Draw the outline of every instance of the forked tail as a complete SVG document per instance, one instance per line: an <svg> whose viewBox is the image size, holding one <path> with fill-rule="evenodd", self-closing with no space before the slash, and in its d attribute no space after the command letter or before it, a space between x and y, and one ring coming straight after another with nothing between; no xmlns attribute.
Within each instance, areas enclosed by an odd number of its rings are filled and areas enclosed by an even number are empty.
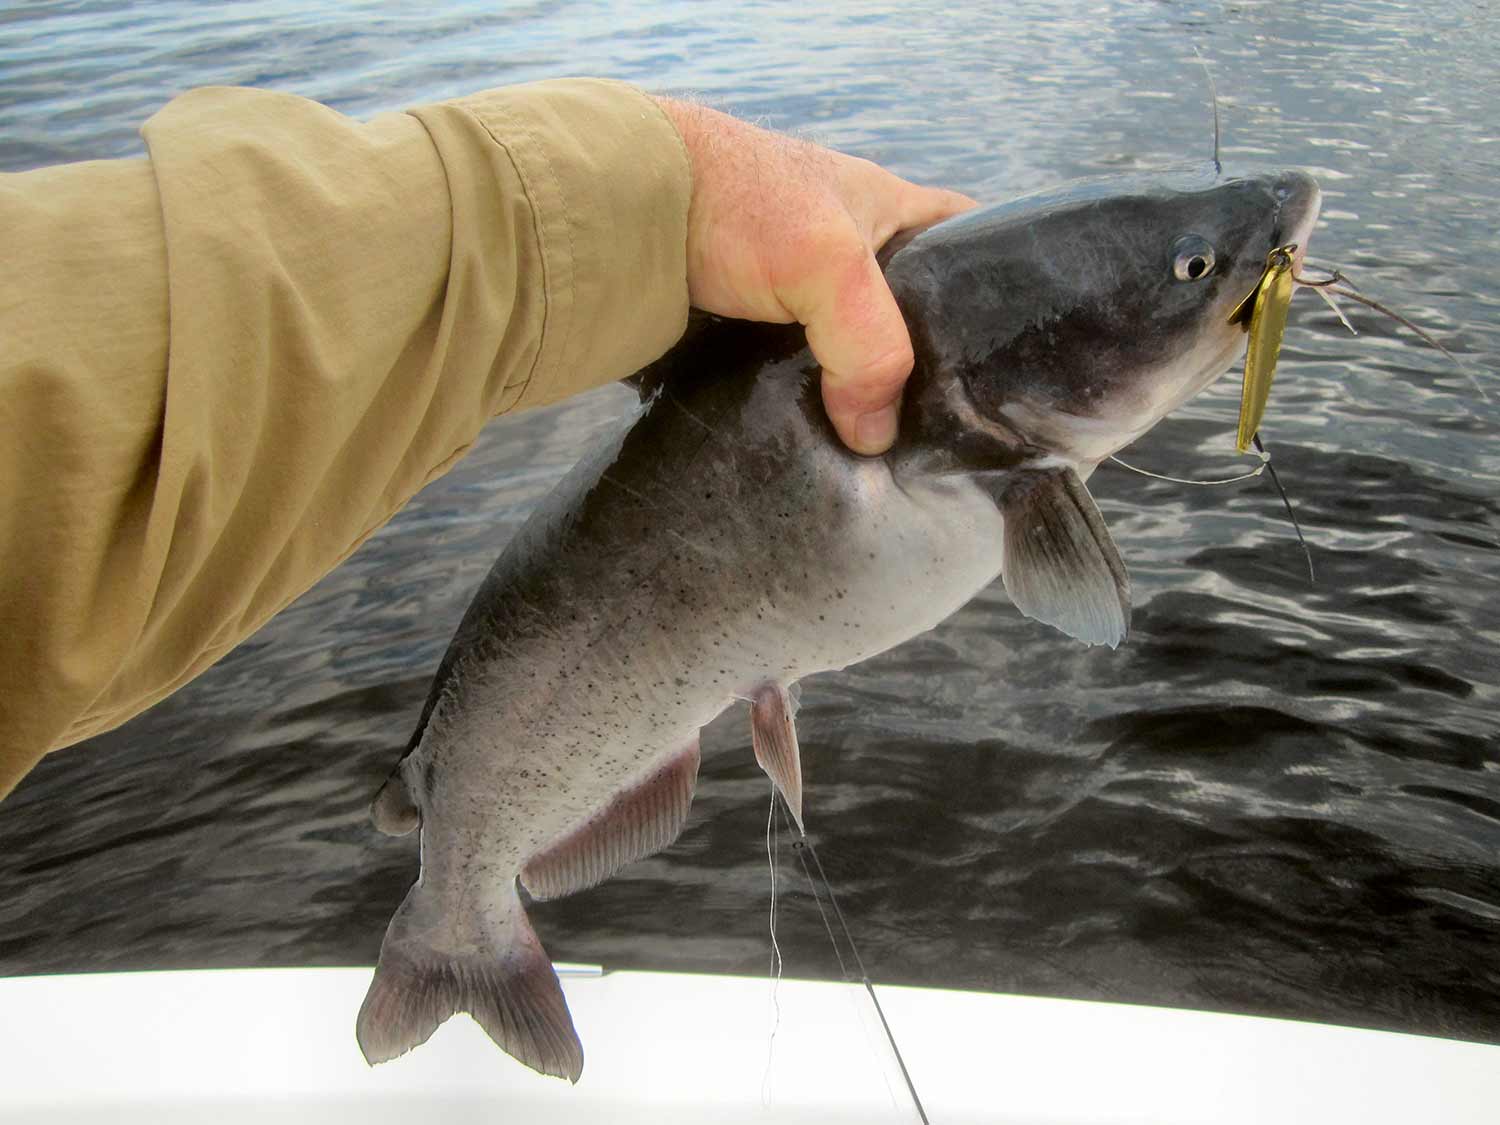
<svg viewBox="0 0 1500 1125"><path fill-rule="evenodd" d="M357 1020L357 1041L370 1065L393 1059L427 1040L442 1022L458 1011L468 1012L503 1050L539 1072L577 1082L583 1066L583 1052L553 968L527 918L512 882L488 899L476 914L457 919L444 917L435 893L418 881L392 919L383 942L379 962Z"/></svg>

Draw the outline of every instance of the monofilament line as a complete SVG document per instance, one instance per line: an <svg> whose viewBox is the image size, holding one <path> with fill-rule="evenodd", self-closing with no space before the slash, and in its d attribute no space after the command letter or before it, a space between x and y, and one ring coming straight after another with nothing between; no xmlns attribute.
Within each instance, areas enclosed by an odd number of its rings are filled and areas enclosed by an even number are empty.
<svg viewBox="0 0 1500 1125"><path fill-rule="evenodd" d="M1264 459L1265 467L1269 470L1271 479L1280 495L1287 513L1292 523L1299 542L1303 550L1308 568L1310 582L1316 582L1313 560L1310 549L1304 537L1287 492L1283 486L1257 431L1252 438L1257 451Z"/></svg>
<svg viewBox="0 0 1500 1125"><path fill-rule="evenodd" d="M772 978L771 1000L773 1012L773 1023L768 1043L768 1052L762 1087L762 1103L768 1105L770 1082L774 1053L774 1045L780 1022L779 987L782 978L783 962L776 931L778 894L778 860L777 855L779 840L775 820L777 793L772 783L766 830L766 846L770 876L770 895L769 928L772 952L769 974Z"/></svg>
<svg viewBox="0 0 1500 1125"><path fill-rule="evenodd" d="M1247 473L1226 478L1206 480L1194 480L1169 476L1148 471L1128 463L1114 455L1110 455L1110 460L1128 470L1151 478L1173 483L1189 485L1212 486L1235 483L1257 477L1269 467L1269 455L1262 452L1258 453L1261 463L1254 469Z"/></svg>
<svg viewBox="0 0 1500 1125"><path fill-rule="evenodd" d="M817 883L821 883L842 934L859 971L860 981L871 1000L917 1113L923 1125L931 1125L924 1106L917 1092L901 1051L874 988L841 908L817 852L809 838L805 834L793 844L810 884L814 886L814 898L818 899L815 882L807 862L809 854L817 871ZM838 945L825 913L823 919L846 979L850 979L847 967L838 951ZM818 900L819 910L823 914L822 902Z"/></svg>
<svg viewBox="0 0 1500 1125"><path fill-rule="evenodd" d="M1282 500L1306 559L1310 582L1316 582L1314 566L1310 550L1291 504L1289 497L1271 462L1271 457L1257 433L1253 435L1255 454L1261 463L1250 472L1232 477L1207 480L1194 480L1155 473L1130 464L1111 454L1109 459L1123 468L1150 478L1183 485L1208 486L1231 484L1259 476L1267 471Z"/></svg>

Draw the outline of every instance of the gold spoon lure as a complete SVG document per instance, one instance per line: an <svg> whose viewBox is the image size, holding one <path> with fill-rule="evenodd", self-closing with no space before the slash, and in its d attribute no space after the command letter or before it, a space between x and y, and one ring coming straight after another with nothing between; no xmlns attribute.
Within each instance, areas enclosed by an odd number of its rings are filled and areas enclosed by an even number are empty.
<svg viewBox="0 0 1500 1125"><path fill-rule="evenodd" d="M1293 265L1297 244L1286 244L1270 251L1263 273L1255 288L1235 308L1229 318L1229 324L1247 324L1249 337L1236 442L1238 452L1248 451L1265 411L1287 320L1289 306L1294 288Z"/></svg>

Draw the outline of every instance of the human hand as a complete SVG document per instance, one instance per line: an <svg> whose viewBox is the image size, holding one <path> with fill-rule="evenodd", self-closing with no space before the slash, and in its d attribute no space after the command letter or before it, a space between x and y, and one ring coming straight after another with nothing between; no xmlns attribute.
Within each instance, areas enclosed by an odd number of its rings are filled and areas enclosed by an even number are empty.
<svg viewBox="0 0 1500 1125"><path fill-rule="evenodd" d="M693 306L725 316L806 326L809 345L823 369L821 388L825 409L842 440L855 452L874 456L888 449L896 437L901 391L914 363L907 327L876 262L875 253L896 231L937 221L976 205L967 195L913 185L870 162L767 131L705 107L665 98L656 99L681 133L690 157L693 184L687 251L689 297Z"/></svg>

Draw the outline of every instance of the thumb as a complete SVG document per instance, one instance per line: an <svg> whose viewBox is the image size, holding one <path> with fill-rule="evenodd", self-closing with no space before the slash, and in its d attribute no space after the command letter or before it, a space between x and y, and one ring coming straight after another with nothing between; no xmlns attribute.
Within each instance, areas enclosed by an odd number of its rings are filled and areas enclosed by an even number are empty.
<svg viewBox="0 0 1500 1125"><path fill-rule="evenodd" d="M861 247L861 253L842 268L826 271L808 293L805 308L787 307L806 327L809 346L823 369L821 387L825 409L841 439L851 450L864 455L879 455L889 448L896 437L901 391L914 363L909 334L901 313L870 249Z"/></svg>

